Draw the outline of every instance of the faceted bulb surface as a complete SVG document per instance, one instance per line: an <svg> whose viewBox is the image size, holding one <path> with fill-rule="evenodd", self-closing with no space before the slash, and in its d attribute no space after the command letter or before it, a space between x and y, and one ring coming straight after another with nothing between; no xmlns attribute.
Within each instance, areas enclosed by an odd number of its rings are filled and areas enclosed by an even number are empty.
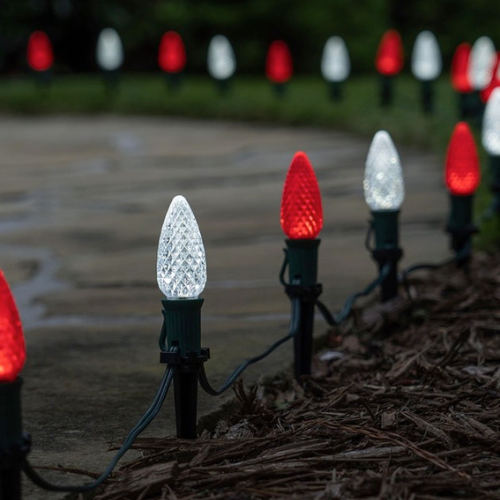
<svg viewBox="0 0 500 500"><path fill-rule="evenodd" d="M230 78L234 74L236 67L236 61L233 49L228 39L222 35L215 35L212 39L209 45L207 63L209 73L214 79L223 80Z"/></svg>
<svg viewBox="0 0 500 500"><path fill-rule="evenodd" d="M487 103L484 114L482 132L482 144L488 154L495 156L500 156L500 87L498 87L493 90Z"/></svg>
<svg viewBox="0 0 500 500"><path fill-rule="evenodd" d="M11 382L15 380L23 367L26 355L25 343L19 314L12 295L4 275L0 269L0 382Z"/></svg>
<svg viewBox="0 0 500 500"><path fill-rule="evenodd" d="M316 176L307 155L303 152L297 152L294 157L288 171L283 190L280 218L283 231L290 239L313 239L317 237L323 226L323 221L322 202L319 188Z"/></svg>
<svg viewBox="0 0 500 500"><path fill-rule="evenodd" d="M96 52L96 56L98 64L103 70L112 71L119 69L123 63L124 57L123 47L118 33L112 28L106 28L101 31L98 39Z"/></svg>
<svg viewBox="0 0 500 500"><path fill-rule="evenodd" d="M330 82L340 82L346 80L350 73L350 60L348 51L344 40L338 36L331 36L326 43L323 52L321 64L321 69L324 79Z"/></svg>
<svg viewBox="0 0 500 500"><path fill-rule="evenodd" d="M399 210L405 196L403 175L399 156L397 151L389 134L385 131L378 131L373 138L367 157L364 180L363 184L365 200L372 211L392 211Z"/></svg>
<svg viewBox="0 0 500 500"><path fill-rule="evenodd" d="M448 146L445 168L445 181L448 189L453 195L462 196L469 196L473 194L479 185L480 177L479 161L475 142L469 126L466 122L459 122L455 127Z"/></svg>
<svg viewBox="0 0 500 500"><path fill-rule="evenodd" d="M160 289L168 299L196 299L204 289L207 279L205 249L196 219L186 199L182 196L176 196L172 201L165 217L159 241L157 263L157 280Z"/></svg>
<svg viewBox="0 0 500 500"><path fill-rule="evenodd" d="M439 45L436 38L432 32L428 31L421 31L418 35L415 41L412 54L412 61L411 65L414 76L418 79L424 81L428 81L436 79L440 74L442 70L442 59Z"/></svg>
<svg viewBox="0 0 500 500"><path fill-rule="evenodd" d="M286 177L281 200L281 210L280 217L282 230L291 240L304 239L313 239L317 237L323 226L323 210L318 182L310 161L305 153L298 151L294 156Z"/></svg>
<svg viewBox="0 0 500 500"><path fill-rule="evenodd" d="M493 70L496 60L496 53L494 45L492 41L489 37L484 36L477 39L472 48L469 63L469 70L468 68L469 78L473 89L478 90L484 89L489 83L491 79Z"/></svg>

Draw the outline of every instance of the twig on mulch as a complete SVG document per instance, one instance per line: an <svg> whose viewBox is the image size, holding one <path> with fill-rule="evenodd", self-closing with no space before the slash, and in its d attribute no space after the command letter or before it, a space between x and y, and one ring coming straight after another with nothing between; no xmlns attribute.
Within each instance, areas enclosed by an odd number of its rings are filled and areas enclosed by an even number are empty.
<svg viewBox="0 0 500 500"><path fill-rule="evenodd" d="M285 499L325 500L330 499L500 499L500 256L477 260L468 274L452 268L433 274L421 274L410 281L411 299L391 304L367 306L343 327L329 333L329 355L315 358L313 375L304 379L302 387L289 379L278 378L249 392L240 383L234 388L242 409L211 432L205 431L198 440L158 439L140 439L136 445L145 456L127 465L100 492L98 500L136 499L147 500L173 499L194 500L209 498L222 500ZM155 475L154 470L172 466L170 476Z"/></svg>

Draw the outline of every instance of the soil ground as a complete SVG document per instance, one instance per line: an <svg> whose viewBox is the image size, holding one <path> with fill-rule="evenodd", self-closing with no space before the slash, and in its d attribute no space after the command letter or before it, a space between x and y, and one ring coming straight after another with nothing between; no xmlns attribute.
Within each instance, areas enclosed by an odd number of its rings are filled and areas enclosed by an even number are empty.
<svg viewBox="0 0 500 500"><path fill-rule="evenodd" d="M500 499L500 256L476 255L470 269L457 269L452 265L439 271L418 273L409 279L407 295L382 305L371 302L358 310L344 326L329 331L325 348L316 355L313 374L297 384L288 373L246 392L241 383L234 386L240 409L193 442L170 439L142 439L136 444L144 456L125 467L98 495L98 500L139 499L215 499L219 500L296 499L392 499L417 500L458 499Z"/></svg>

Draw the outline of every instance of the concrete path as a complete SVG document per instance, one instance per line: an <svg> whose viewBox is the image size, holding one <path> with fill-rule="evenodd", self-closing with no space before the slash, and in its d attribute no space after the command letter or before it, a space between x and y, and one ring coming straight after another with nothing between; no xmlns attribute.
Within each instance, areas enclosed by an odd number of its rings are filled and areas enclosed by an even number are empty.
<svg viewBox="0 0 500 500"><path fill-rule="evenodd" d="M288 331L289 304L278 281L284 239L278 219L283 180L296 149L307 152L319 178L326 218L320 249L320 279L324 287L323 300L337 311L347 295L364 287L375 275L375 266L363 246L369 215L362 193L364 163L370 142L341 133L306 129L259 127L240 124L166 119L105 117L79 118L0 118L0 265L12 286L24 324L29 358L23 373L24 426L33 436L32 464L39 465L64 465L100 472L112 455L108 448L119 444L153 399L164 368L158 364L157 341L161 326L161 294L156 285L156 252L159 233L168 204L176 194L183 194L189 201L199 223L206 247L209 277L203 310L203 345L211 348L212 357L206 369L213 384L220 384L240 361L255 354ZM444 231L448 199L442 184L441 162L432 156L398 147L405 172L407 194L401 217L404 263L439 260L448 255L448 242ZM292 347L286 346L245 373L248 383L290 365ZM148 430L147 435L174 435L172 399L170 395L160 416ZM218 408L224 398L200 397L200 415ZM27 499L60 498L28 487ZM317 334L325 331L326 325L318 319Z"/></svg>

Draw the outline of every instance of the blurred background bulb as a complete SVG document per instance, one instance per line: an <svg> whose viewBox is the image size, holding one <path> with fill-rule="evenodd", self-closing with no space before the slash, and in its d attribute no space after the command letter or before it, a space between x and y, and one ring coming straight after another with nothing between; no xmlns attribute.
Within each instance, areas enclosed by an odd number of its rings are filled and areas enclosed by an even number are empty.
<svg viewBox="0 0 500 500"><path fill-rule="evenodd" d="M209 74L214 78L220 80L224 80L229 78L234 74L236 67L236 62L234 52L228 39L222 35L215 35L209 43L207 62Z"/></svg>
<svg viewBox="0 0 500 500"><path fill-rule="evenodd" d="M105 28L100 33L97 44L96 54L98 65L104 70L113 71L119 69L123 63L124 57L122 42L117 32L112 28Z"/></svg>
<svg viewBox="0 0 500 500"><path fill-rule="evenodd" d="M330 82L340 82L346 80L350 73L350 60L348 51L344 40L338 36L331 36L326 43L323 52L321 64L321 69L324 79Z"/></svg>
<svg viewBox="0 0 500 500"><path fill-rule="evenodd" d="M420 80L427 81L436 79L440 74L442 70L442 60L439 45L436 38L432 32L426 30L419 33L415 41L412 54L411 68L415 77Z"/></svg>
<svg viewBox="0 0 500 500"><path fill-rule="evenodd" d="M500 156L500 87L494 89L486 105L483 121L482 134L482 143L487 153L493 156Z"/></svg>
<svg viewBox="0 0 500 500"><path fill-rule="evenodd" d="M496 61L496 54L495 47L491 39L485 35L476 40L472 47L469 62L469 67L468 71L471 84L473 89L480 90L486 87L490 82L494 65Z"/></svg>

